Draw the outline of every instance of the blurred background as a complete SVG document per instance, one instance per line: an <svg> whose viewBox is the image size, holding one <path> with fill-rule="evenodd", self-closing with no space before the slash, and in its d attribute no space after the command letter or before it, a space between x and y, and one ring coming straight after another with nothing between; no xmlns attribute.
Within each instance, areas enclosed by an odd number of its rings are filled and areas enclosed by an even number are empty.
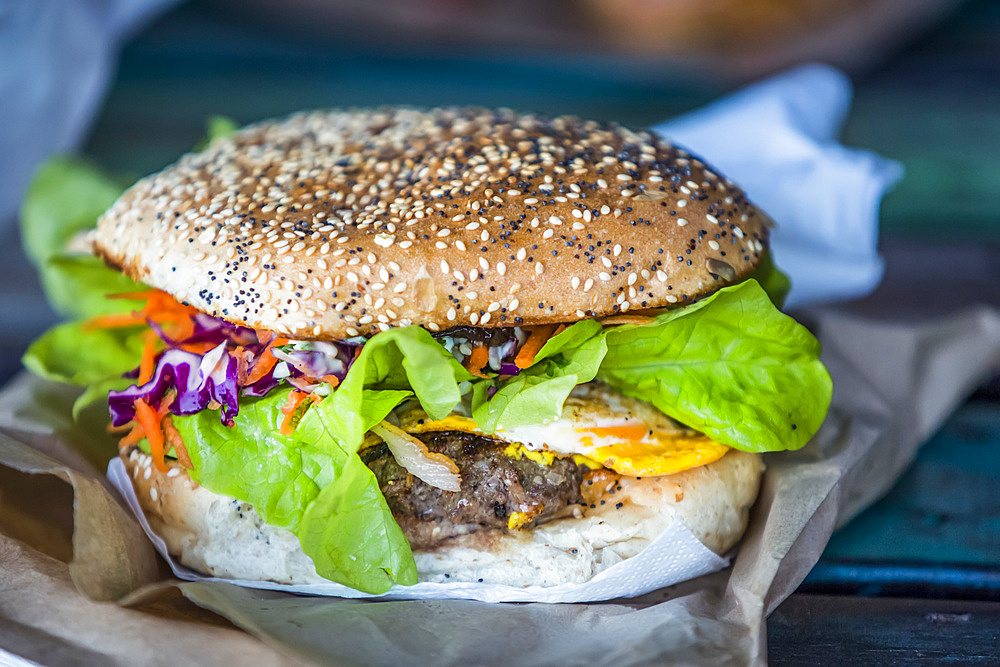
<svg viewBox="0 0 1000 667"><path fill-rule="evenodd" d="M903 163L906 176L884 200L879 244L888 266L882 287L850 308L870 315L942 314L977 301L1000 305L1000 3L990 0L525 0L190 0L0 0L0 258L0 383L18 371L21 351L57 317L44 302L33 268L20 250L16 223L18 202L39 162L53 153L71 151L128 178L161 169L199 142L212 115L228 116L241 124L306 108L392 104L495 106L612 120L641 128L696 108L744 84L802 62L827 62L847 70L856 85L856 97L842 134L843 143L871 150ZM925 449L919 460L888 498L837 534L803 591L853 595L1000 599L1000 497L993 490L1000 479L1000 382L987 382ZM775 661L789 642L806 642L813 630L850 633L841 623L804 625L780 610L772 619Z"/></svg>

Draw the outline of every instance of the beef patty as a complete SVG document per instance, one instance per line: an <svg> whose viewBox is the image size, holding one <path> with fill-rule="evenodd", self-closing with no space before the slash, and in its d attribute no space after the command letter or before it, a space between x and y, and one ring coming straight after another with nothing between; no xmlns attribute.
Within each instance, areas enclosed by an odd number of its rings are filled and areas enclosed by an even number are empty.
<svg viewBox="0 0 1000 667"><path fill-rule="evenodd" d="M459 468L462 480L460 492L448 492L429 485L411 475L397 463L386 445L381 443L362 452L362 460L374 473L394 517L414 549L430 549L453 537L487 529L497 529L505 532L530 524L537 525L572 513L573 506L583 502L580 491L583 477L590 469L569 459L554 459L549 466L505 453L509 445L477 435L459 432L428 432L417 435L432 452L440 452L451 458Z"/></svg>

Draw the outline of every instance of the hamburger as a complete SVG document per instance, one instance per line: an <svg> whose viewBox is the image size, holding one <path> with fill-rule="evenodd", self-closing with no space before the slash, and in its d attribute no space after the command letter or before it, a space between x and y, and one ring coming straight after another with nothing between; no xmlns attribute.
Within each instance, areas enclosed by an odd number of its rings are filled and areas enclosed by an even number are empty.
<svg viewBox="0 0 1000 667"><path fill-rule="evenodd" d="M149 289L125 296L139 303L131 312L97 318L89 327L131 326L142 341L126 386L108 394L112 428L121 430L120 452L151 525L183 564L215 576L298 584L334 581L371 594L420 581L481 582L527 586L582 581L636 553L677 520L717 554L732 548L742 534L759 486L762 452L802 447L823 421L832 389L814 337L775 307L764 287L781 283L768 254L769 219L735 186L699 159L652 134L603 123L476 109L391 109L306 113L247 127L135 184L101 217L88 242L103 261Z"/></svg>

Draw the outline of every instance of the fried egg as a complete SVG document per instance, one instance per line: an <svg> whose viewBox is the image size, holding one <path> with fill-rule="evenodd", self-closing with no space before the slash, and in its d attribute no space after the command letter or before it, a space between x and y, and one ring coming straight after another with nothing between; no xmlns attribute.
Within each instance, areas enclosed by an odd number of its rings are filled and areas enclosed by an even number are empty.
<svg viewBox="0 0 1000 667"><path fill-rule="evenodd" d="M419 408L407 408L396 414L400 427L407 432L415 434L433 431L456 431L474 433L523 447L528 452L537 452L541 461L553 456L582 456L620 474L632 476L654 476L671 474L710 463L722 457L729 448L673 420L646 402L621 395L600 383L588 383L575 388L566 401L561 415L548 423L504 429L488 435L483 433L472 419L458 412L439 420L432 420Z"/></svg>

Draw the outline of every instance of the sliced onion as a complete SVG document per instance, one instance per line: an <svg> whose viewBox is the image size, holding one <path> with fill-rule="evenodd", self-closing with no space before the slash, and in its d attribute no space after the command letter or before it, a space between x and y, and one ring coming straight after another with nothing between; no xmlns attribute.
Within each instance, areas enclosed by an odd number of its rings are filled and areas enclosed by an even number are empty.
<svg viewBox="0 0 1000 667"><path fill-rule="evenodd" d="M397 462L410 473L427 484L446 491L456 492L460 490L461 479L458 468L452 459L441 453L432 453L422 441L386 421L383 421L372 427L371 431L381 438L387 445Z"/></svg>

